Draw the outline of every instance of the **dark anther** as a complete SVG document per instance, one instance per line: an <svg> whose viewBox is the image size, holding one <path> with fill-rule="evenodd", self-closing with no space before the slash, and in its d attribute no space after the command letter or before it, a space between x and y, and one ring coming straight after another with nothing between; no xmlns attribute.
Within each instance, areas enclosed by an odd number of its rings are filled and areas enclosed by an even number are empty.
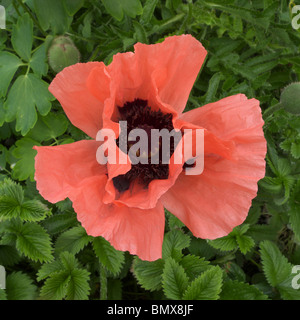
<svg viewBox="0 0 300 320"><path fill-rule="evenodd" d="M124 175L120 175L116 177L112 178L114 186L119 192L123 192L129 189L130 183L130 182Z"/></svg>

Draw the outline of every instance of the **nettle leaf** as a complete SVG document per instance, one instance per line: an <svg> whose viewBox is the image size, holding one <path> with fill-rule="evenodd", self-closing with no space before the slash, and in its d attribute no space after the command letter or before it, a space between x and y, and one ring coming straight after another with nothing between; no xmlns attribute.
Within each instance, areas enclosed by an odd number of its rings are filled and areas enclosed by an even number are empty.
<svg viewBox="0 0 300 320"><path fill-rule="evenodd" d="M33 22L30 17L28 13L26 13L19 17L19 18L17 22L13 27L11 39L12 44L14 49L19 56L23 59L28 62L30 59L33 40Z"/></svg>
<svg viewBox="0 0 300 320"><path fill-rule="evenodd" d="M11 88L4 106L6 113L6 121L10 122L16 119L16 130L21 132L22 135L26 135L31 128L33 128L37 120L37 116L36 107L40 114L45 116L51 110L51 102L54 98L48 90L48 84L37 76L31 73L23 75L20 75L14 83Z"/></svg>
<svg viewBox="0 0 300 320"><path fill-rule="evenodd" d="M41 295L42 299L57 300L67 299L68 300L87 300L89 294L90 288L89 284L90 274L87 270L81 268L77 260L74 255L68 252L61 252L59 259L49 264L44 265L39 271L38 276L39 281L48 278L45 282L41 290Z"/></svg>
<svg viewBox="0 0 300 320"><path fill-rule="evenodd" d="M57 239L55 246L55 251L58 253L65 251L75 254L82 250L92 239L92 237L88 236L84 228L80 226L77 226L61 234Z"/></svg>
<svg viewBox="0 0 300 320"><path fill-rule="evenodd" d="M44 219L48 209L44 204L37 200L24 200L24 192L22 187L11 180L7 179L0 184L0 218L4 220L7 219L19 218L25 221L39 221Z"/></svg>
<svg viewBox="0 0 300 320"><path fill-rule="evenodd" d="M178 260L181 258L183 249L188 247L190 243L191 239L190 237L181 230L179 229L174 229L167 233L164 238L162 249L162 255L163 259L167 259L168 257L172 257L176 260Z"/></svg>
<svg viewBox="0 0 300 320"><path fill-rule="evenodd" d="M97 257L98 257L101 264L108 270L114 274L118 274L121 270L123 264L125 260L124 253L124 252L116 250L109 242L102 237L96 237L94 238L93 239L93 248Z"/></svg>
<svg viewBox="0 0 300 320"><path fill-rule="evenodd" d="M184 294L183 297L184 300L217 300L221 291L222 285L222 270L218 267L212 267L197 278L189 285Z"/></svg>
<svg viewBox="0 0 300 320"><path fill-rule="evenodd" d="M291 152L292 156L296 159L299 159L300 157L300 143L296 143L294 141L291 145Z"/></svg>
<svg viewBox="0 0 300 320"><path fill-rule="evenodd" d="M35 167L34 169L35 161L34 159L37 153L37 151L33 149L34 146L38 146L41 144L36 141L29 138L21 138L16 143L16 148L12 151L12 155L17 159L19 159L13 167L13 178L20 180L18 181L23 181L29 178L32 181L34 181L34 177Z"/></svg>
<svg viewBox="0 0 300 320"><path fill-rule="evenodd" d="M129 17L134 18L138 15L142 14L143 10L140 0L101 0L104 5L109 14L110 14L116 19L120 21L123 19L124 13L125 12Z"/></svg>
<svg viewBox="0 0 300 320"><path fill-rule="evenodd" d="M7 300L35 300L37 296L37 287L34 285L32 280L28 275L21 272L14 272L10 274L9 274L6 279L6 290Z"/></svg>
<svg viewBox="0 0 300 320"><path fill-rule="evenodd" d="M144 261L140 259L137 257L134 258L133 268L133 272L138 281L138 282L144 289L152 291L159 290L161 289L162 274L163 272L164 262L161 258L155 261L147 262L149 261Z"/></svg>
<svg viewBox="0 0 300 320"><path fill-rule="evenodd" d="M14 54L7 52L3 51L1 52L0 53L0 72L1 76L0 87L0 96L5 96L7 92L7 90L17 69L23 64L21 60L16 56Z"/></svg>
<svg viewBox="0 0 300 320"><path fill-rule="evenodd" d="M268 296L262 293L259 289L254 286L247 283L229 280L224 283L222 288L222 292L220 298L222 300L267 300Z"/></svg>
<svg viewBox="0 0 300 320"><path fill-rule="evenodd" d="M52 252L51 241L49 236L45 230L39 225L35 223L31 222L27 222L21 226L16 235L16 247L18 251L27 257L34 261L47 262L53 260Z"/></svg>
<svg viewBox="0 0 300 320"><path fill-rule="evenodd" d="M178 300L182 299L182 297L188 285L188 278L183 267L171 257L166 259L162 276L162 284L163 290L167 298L171 299Z"/></svg>

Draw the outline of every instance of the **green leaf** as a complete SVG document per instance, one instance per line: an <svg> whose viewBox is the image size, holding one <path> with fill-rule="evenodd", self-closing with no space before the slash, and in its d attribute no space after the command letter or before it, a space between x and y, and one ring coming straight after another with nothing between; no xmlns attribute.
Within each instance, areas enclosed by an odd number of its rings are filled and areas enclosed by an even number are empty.
<svg viewBox="0 0 300 320"><path fill-rule="evenodd" d="M39 271L38 276L38 280L40 281L48 277L43 286L41 290L41 296L43 299L56 300L66 299L69 300L84 300L88 299L90 289L89 284L89 279L90 273L86 270L80 268L77 260L74 255L68 252L62 252L60 256L59 260L53 261L52 263L44 265Z"/></svg>
<svg viewBox="0 0 300 320"><path fill-rule="evenodd" d="M254 247L255 243L253 239L249 236L243 235L237 235L236 238L236 240L239 246L240 250L243 254L245 254L251 250Z"/></svg>
<svg viewBox="0 0 300 320"><path fill-rule="evenodd" d="M18 251L34 261L47 262L53 259L52 252L51 242L49 236L43 228L39 225L35 223L31 222L27 222L21 227L19 231L16 235L17 236L16 247Z"/></svg>
<svg viewBox="0 0 300 320"><path fill-rule="evenodd" d="M183 267L177 262L172 258L170 256L165 262L162 278L162 283L163 289L165 294L168 299L180 300L182 297L188 285L188 278Z"/></svg>
<svg viewBox="0 0 300 320"><path fill-rule="evenodd" d="M247 283L244 283L236 281L231 281L231 280L225 282L222 288L222 291L220 299L223 300L266 300L269 298L254 286Z"/></svg>
<svg viewBox="0 0 300 320"><path fill-rule="evenodd" d="M33 54L30 60L30 66L34 73L41 77L42 76L46 76L48 71L48 65L46 61L47 59L46 51L47 47L46 43L45 43L39 47Z"/></svg>
<svg viewBox="0 0 300 320"><path fill-rule="evenodd" d="M26 75L20 75L14 83L10 90L6 101L4 107L6 110L6 121L10 122L16 119L16 130L21 132L22 135L26 135L31 128L35 125L37 118L36 107L41 115L46 115L51 109L51 101L54 98L48 90L48 84L33 74L30 73Z"/></svg>
<svg viewBox="0 0 300 320"><path fill-rule="evenodd" d="M7 91L8 88L12 80L14 75L18 68L22 65L22 61L16 56L11 53L3 51L1 52L0 53L0 72L1 76L0 87L0 97L6 95Z"/></svg>
<svg viewBox="0 0 300 320"><path fill-rule="evenodd" d="M48 30L51 26L51 30L56 34L63 34L68 31L70 25L73 18L69 16L66 9L64 1L58 0L42 0L44 1L37 0L33 0L35 12L37 16L39 22L41 26L44 31Z"/></svg>
<svg viewBox="0 0 300 320"><path fill-rule="evenodd" d="M144 6L142 15L140 21L142 24L146 24L150 22L153 16L154 11L156 6L158 2L158 0L147 0Z"/></svg>
<svg viewBox="0 0 300 320"><path fill-rule="evenodd" d="M291 152L292 156L296 159L299 159L300 157L300 143L292 143L291 148Z"/></svg>
<svg viewBox="0 0 300 320"><path fill-rule="evenodd" d="M260 249L264 273L268 282L271 286L275 287L286 280L291 274L291 265L288 261L286 257L284 257L276 245L267 240L260 243Z"/></svg>
<svg viewBox="0 0 300 320"><path fill-rule="evenodd" d="M185 292L183 296L183 300L217 300L221 291L222 283L222 270L218 267L213 267L206 271L200 276L193 281L188 287Z"/></svg>
<svg viewBox="0 0 300 320"><path fill-rule="evenodd" d="M6 290L7 300L35 300L35 299L37 295L37 289L32 280L28 275L21 272L14 272L10 274L9 274L6 279Z"/></svg>
<svg viewBox="0 0 300 320"><path fill-rule="evenodd" d="M38 120L33 129L30 130L26 137L27 137L40 142L45 141L52 139L54 139L61 135L65 133L68 127L69 122L68 121L64 114L49 113L49 114L44 117L39 117Z"/></svg>
<svg viewBox="0 0 300 320"><path fill-rule="evenodd" d="M33 23L28 13L26 13L19 17L19 18L17 22L13 27L11 39L12 44L14 49L19 56L23 59L28 62L30 59L33 40Z"/></svg>
<svg viewBox="0 0 300 320"><path fill-rule="evenodd" d="M19 159L13 168L13 177L21 181L25 180L29 177L32 182L34 179L34 174L35 170L34 167L35 161L34 159L37 153L38 152L32 148L35 146L39 146L40 143L31 139L27 138L21 138L16 143L16 147L12 153L15 158Z"/></svg>
<svg viewBox="0 0 300 320"><path fill-rule="evenodd" d="M137 257L134 258L133 268L133 272L138 281L138 282L144 289L152 291L159 290L161 289L162 273L163 273L164 261L161 259L157 259L159 260L148 262L150 261L145 261L141 260Z"/></svg>
<svg viewBox="0 0 300 320"><path fill-rule="evenodd" d="M76 214L73 212L68 212L60 214L56 214L47 218L43 221L42 222L43 227L51 234L56 234L65 231L70 228L75 226L79 223L78 222L76 218Z"/></svg>
<svg viewBox="0 0 300 320"><path fill-rule="evenodd" d="M67 288L69 284L71 276L70 275L68 271L62 271L51 275L45 282L45 283L42 288L40 293L42 298L46 300L61 300L66 296L67 292Z"/></svg>
<svg viewBox="0 0 300 320"><path fill-rule="evenodd" d="M96 255L99 259L100 263L108 270L114 274L118 274L120 271L125 259L124 256L124 252L116 250L109 242L102 237L95 237L93 240L93 247Z"/></svg>
<svg viewBox="0 0 300 320"><path fill-rule="evenodd" d="M72 16L84 5L84 0L63 0L64 6L69 15Z"/></svg>
<svg viewBox="0 0 300 320"><path fill-rule="evenodd" d="M91 240L92 238L86 234L86 232L84 228L80 226L76 227L74 227L71 229L61 234L57 239L55 247L56 252L61 253L59 252L67 251L73 254L75 254L82 250Z"/></svg>
<svg viewBox="0 0 300 320"><path fill-rule="evenodd" d="M135 37L137 42L148 44L148 40L146 32L143 26L136 21L133 20L133 24L135 32Z"/></svg>
<svg viewBox="0 0 300 320"><path fill-rule="evenodd" d="M189 236L185 234L182 230L178 229L174 229L169 232L165 235L163 243L162 252L163 259L167 259L168 257L172 257L176 260L180 259L182 255L182 249L187 248L189 245L191 240Z"/></svg>
<svg viewBox="0 0 300 320"><path fill-rule="evenodd" d="M116 19L120 21L123 19L124 13L125 12L129 17L134 18L138 15L142 14L143 10L142 6L141 5L140 0L102 0L102 2L108 12L109 13Z"/></svg>
<svg viewBox="0 0 300 320"><path fill-rule="evenodd" d="M209 83L207 91L206 90L205 104L212 102L215 100L217 91L219 86L219 84L222 78L222 74L220 73L215 73L210 80Z"/></svg>
<svg viewBox="0 0 300 320"><path fill-rule="evenodd" d="M6 245L0 245L0 265L7 266L11 266L19 262L21 258L18 252L14 246Z"/></svg>
<svg viewBox="0 0 300 320"><path fill-rule="evenodd" d="M0 301L8 300L7 299L6 293L4 289L0 289Z"/></svg>
<svg viewBox="0 0 300 320"><path fill-rule="evenodd" d="M186 273L190 280L192 280L197 277L203 272L211 268L211 265L209 265L209 261L206 260L197 256L188 254L181 259L180 264L184 269Z"/></svg>

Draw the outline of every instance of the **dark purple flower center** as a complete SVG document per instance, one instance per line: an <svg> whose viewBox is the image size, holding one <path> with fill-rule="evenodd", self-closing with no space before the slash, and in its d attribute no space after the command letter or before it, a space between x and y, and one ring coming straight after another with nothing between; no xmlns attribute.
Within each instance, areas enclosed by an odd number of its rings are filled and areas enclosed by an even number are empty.
<svg viewBox="0 0 300 320"><path fill-rule="evenodd" d="M132 164L131 170L124 174L113 178L113 182L116 189L121 192L128 190L130 185L133 181L137 181L146 188L153 179L168 179L169 175L169 164L162 163L162 152L161 139L156 149L151 147L151 139L152 129L157 129L159 130L166 129L170 132L174 129L172 121L172 114L168 113L164 114L161 110L153 110L148 106L148 102L146 100L136 99L134 101L125 103L123 107L118 107L119 115L119 121L127 121L126 133L122 128L117 142L118 147L125 153L130 155L129 150L135 143L139 142L139 138L137 137L136 141L128 141L128 134L134 129L142 129L147 133L148 141L148 152L144 152L143 156L149 159L148 163L142 163ZM151 150L155 149L158 153L159 151L158 158L159 160L157 164L152 164L150 160L151 156ZM174 139L170 139L170 157L174 151ZM122 139L127 139L127 148L125 151L122 142L121 144ZM135 156L140 156L139 149Z"/></svg>

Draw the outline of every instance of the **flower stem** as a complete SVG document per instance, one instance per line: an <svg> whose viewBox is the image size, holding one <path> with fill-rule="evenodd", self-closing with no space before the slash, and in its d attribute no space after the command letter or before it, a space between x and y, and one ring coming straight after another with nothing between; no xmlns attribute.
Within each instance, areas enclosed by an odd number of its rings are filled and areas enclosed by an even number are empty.
<svg viewBox="0 0 300 320"><path fill-rule="evenodd" d="M263 117L265 120L274 113L274 112L279 110L283 108L282 104L280 103L279 103L275 105L271 107L270 107L263 113Z"/></svg>
<svg viewBox="0 0 300 320"><path fill-rule="evenodd" d="M105 267L99 261L100 281L100 300L107 300L107 273Z"/></svg>

